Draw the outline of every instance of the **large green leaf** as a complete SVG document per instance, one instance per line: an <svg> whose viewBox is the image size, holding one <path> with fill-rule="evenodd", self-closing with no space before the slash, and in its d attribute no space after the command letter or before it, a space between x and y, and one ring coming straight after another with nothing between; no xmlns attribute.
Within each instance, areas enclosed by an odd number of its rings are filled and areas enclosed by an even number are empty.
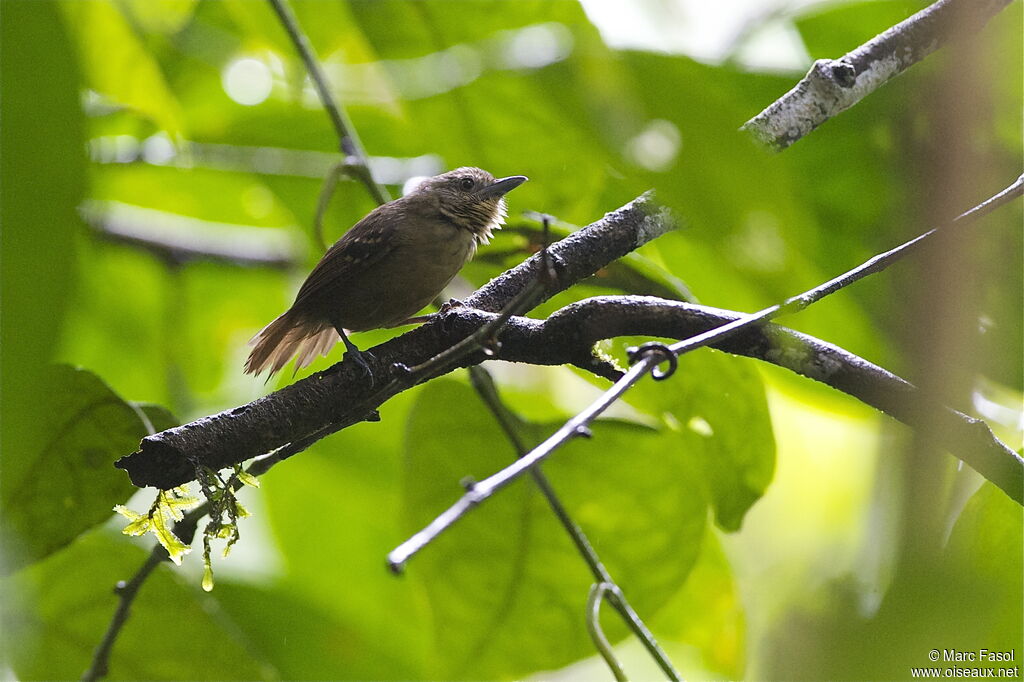
<svg viewBox="0 0 1024 682"><path fill-rule="evenodd" d="M79 102L78 68L53 2L3 3L0 53L5 71L0 99L4 124L0 128L0 223L0 272L2 276L0 315L0 360L4 406L3 439L6 445L19 440L17 433L27 422L25 411L32 410L27 395L58 343L75 269L72 235L80 222L76 210L86 191L83 120Z"/></svg>
<svg viewBox="0 0 1024 682"><path fill-rule="evenodd" d="M729 679L741 679L746 662L746 617L731 565L722 548L717 532L711 531L706 534L699 558L682 589L666 604L652 624L662 642L674 644L673 653L677 650L699 661L699 668L720 674ZM677 665L685 671L683 660L677 660Z"/></svg>
<svg viewBox="0 0 1024 682"><path fill-rule="evenodd" d="M245 635L272 665L280 680L401 680L424 679L420 667L410 664L410 659L419 658L421 651L399 632L373 632L357 619L340 614L322 599L306 590L294 590L287 581L266 585L240 584L220 580L213 594ZM406 592L405 586L386 571L381 562L376 562L381 578L390 582L394 589ZM342 593L366 592L367 584L340 583L352 589L341 589ZM382 614L390 615L394 625L396 612L404 622L409 612L381 609ZM366 611L366 615L375 620L373 611ZM334 570L320 565L324 573Z"/></svg>
<svg viewBox="0 0 1024 682"><path fill-rule="evenodd" d="M624 396L625 401L657 419L678 447L698 462L718 526L728 531L738 530L747 511L764 493L772 479L775 467L775 443L763 384L752 360L733 357L715 350L702 350L681 357L677 371L668 379L660 382L643 379ZM647 339L618 339L610 346L621 352L625 346L639 344Z"/></svg>
<svg viewBox="0 0 1024 682"><path fill-rule="evenodd" d="M78 679L89 667L93 655L113 617L118 600L113 588L115 581L130 578L149 555L122 536L99 530L83 537L66 549L0 583L0 609L4 624L5 665L20 679ZM130 616L114 645L109 672L110 679L187 680L246 680L279 678L260 652L250 645L218 607L215 597L202 592L195 580L185 586L169 569L160 565L146 581L133 604Z"/></svg>
<svg viewBox="0 0 1024 682"><path fill-rule="evenodd" d="M433 617L433 678L508 678L535 670L560 666L594 652L584 624L585 595L594 578L530 481L520 481L502 491L416 557L407 569L423 581ZM601 421L593 426L593 440L577 440L562 449L543 467L571 514L587 534L611 572L644 618L654 615L680 587L698 555L706 520L706 504L692 459L676 447L676 440L649 428L621 421ZM411 413L406 448L404 503L410 530L419 528L460 494L456 483L466 475L481 478L510 463L515 455L491 416L468 387L449 381L435 381L424 390ZM555 428L532 426L523 430L529 441L535 442ZM604 620L613 639L623 638L626 629L609 617Z"/></svg>
<svg viewBox="0 0 1024 682"><path fill-rule="evenodd" d="M0 385L3 448L0 452L0 505L4 528L5 571L43 556L109 515L112 504L124 499L131 487L110 465L117 454L103 448L109 445L134 447L143 433L138 416L89 373L47 367L59 341L75 278L73 231L81 224L76 211L85 190L83 136L76 63L55 4L47 2L2 4L0 59L4 65L0 167L0 221L2 225L2 304L0 308ZM100 434L60 431L76 419L76 413L88 404L109 399L117 402L124 417L110 443L102 443ZM116 440L131 422L133 442Z"/></svg>
<svg viewBox="0 0 1024 682"><path fill-rule="evenodd" d="M56 365L35 388L36 405L30 430L21 442L5 444L3 452L4 487L0 507L6 570L12 570L46 556L67 544L82 532L110 517L112 505L125 501L136 489L112 464L117 458L137 448L139 441L153 429L167 427L172 419L165 411L154 406L138 407L126 403L96 376L84 370Z"/></svg>

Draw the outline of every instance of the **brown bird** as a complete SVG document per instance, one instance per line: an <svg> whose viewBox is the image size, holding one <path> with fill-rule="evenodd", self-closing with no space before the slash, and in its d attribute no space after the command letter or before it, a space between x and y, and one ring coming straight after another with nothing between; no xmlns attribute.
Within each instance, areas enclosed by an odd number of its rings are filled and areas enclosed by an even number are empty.
<svg viewBox="0 0 1024 682"><path fill-rule="evenodd" d="M244 368L245 373L277 372L296 354L296 370L309 364L317 355L326 355L340 337L355 362L369 372L368 364L346 333L400 325L434 299L474 254L479 244L486 244L507 215L504 195L527 180L526 176L512 176L496 180L491 174L478 168L464 167L427 179L406 196L377 207L345 233L324 255L303 283L292 306L255 335L249 342L253 347Z"/></svg>

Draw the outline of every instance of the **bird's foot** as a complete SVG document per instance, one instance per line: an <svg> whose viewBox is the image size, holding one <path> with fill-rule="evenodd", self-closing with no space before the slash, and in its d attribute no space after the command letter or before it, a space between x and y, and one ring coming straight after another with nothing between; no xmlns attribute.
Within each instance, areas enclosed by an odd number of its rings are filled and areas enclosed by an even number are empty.
<svg viewBox="0 0 1024 682"><path fill-rule="evenodd" d="M361 351L352 346L343 354L343 362L351 362L357 365L366 375L369 379L371 387L374 385L374 376L370 366L368 360L373 360L374 356L369 351Z"/></svg>

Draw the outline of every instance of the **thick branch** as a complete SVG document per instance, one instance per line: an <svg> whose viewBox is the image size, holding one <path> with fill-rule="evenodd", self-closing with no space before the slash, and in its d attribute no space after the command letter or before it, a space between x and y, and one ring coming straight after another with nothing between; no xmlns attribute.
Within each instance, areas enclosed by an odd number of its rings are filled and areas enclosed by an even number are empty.
<svg viewBox="0 0 1024 682"><path fill-rule="evenodd" d="M830 118L849 108L891 79L956 37L968 35L979 30L997 13L1009 4L1009 0L940 0L927 8L882 33L839 59L816 61L805 77L792 89L743 126L765 145L780 150L792 144Z"/></svg>
<svg viewBox="0 0 1024 682"><path fill-rule="evenodd" d="M168 488L193 480L196 464L218 469L255 457L290 443L326 435L332 425L357 423L398 390L373 390L359 370L341 363L256 401L143 439L139 451L117 461L117 466L127 471L135 485ZM531 305L536 305L674 227L666 212L656 207L650 194L646 194L549 247L556 277ZM448 325L449 315L371 349L373 375L387 378L395 362L410 366L422 364L473 331ZM484 311L496 312L515 297L518 292L540 278L541 258L537 255L491 281L466 300L467 306Z"/></svg>

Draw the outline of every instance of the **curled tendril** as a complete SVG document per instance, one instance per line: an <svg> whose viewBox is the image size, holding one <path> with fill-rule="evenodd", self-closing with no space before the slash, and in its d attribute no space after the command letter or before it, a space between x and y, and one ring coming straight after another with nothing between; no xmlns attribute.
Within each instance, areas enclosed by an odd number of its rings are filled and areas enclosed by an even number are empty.
<svg viewBox="0 0 1024 682"><path fill-rule="evenodd" d="M635 364L646 357L652 355L658 356L657 363L651 370L652 379L660 381L669 378L676 370L678 366L678 358L667 345L657 342L650 342L638 347L627 348L627 354L631 364ZM662 370L658 367L663 361L668 363L667 369Z"/></svg>

